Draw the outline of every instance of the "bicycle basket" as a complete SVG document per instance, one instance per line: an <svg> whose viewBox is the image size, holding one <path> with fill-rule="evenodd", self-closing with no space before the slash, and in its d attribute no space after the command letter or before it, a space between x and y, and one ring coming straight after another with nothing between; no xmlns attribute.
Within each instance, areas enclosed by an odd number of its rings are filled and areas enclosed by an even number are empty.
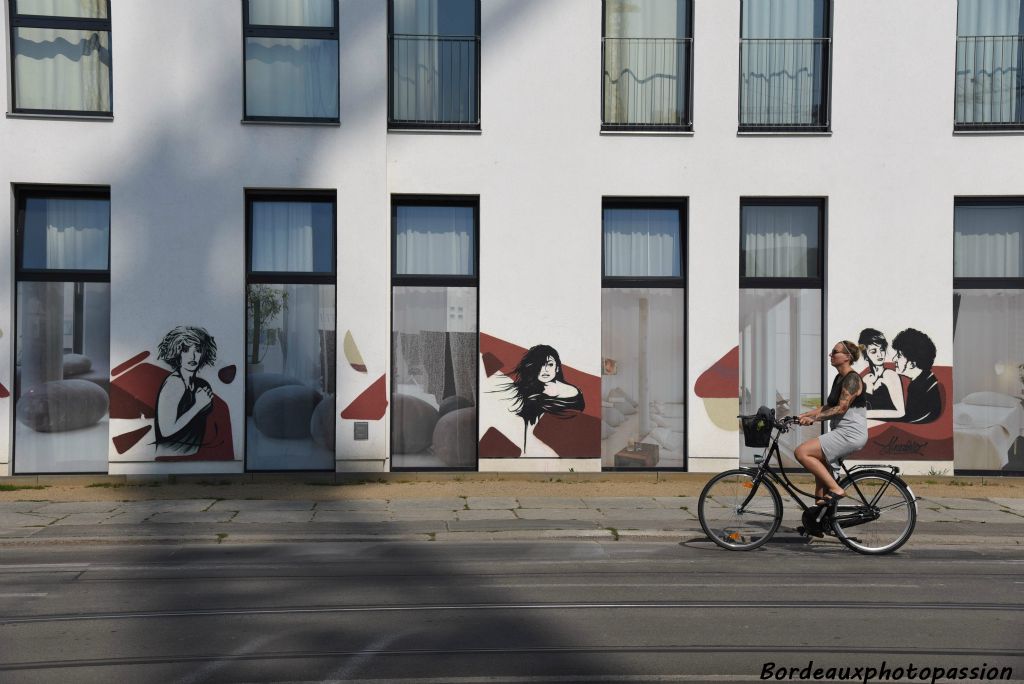
<svg viewBox="0 0 1024 684"><path fill-rule="evenodd" d="M773 425L774 411L765 407L761 407L756 414L749 416L740 416L744 437L744 442L747 447L758 448L766 448L769 444Z"/></svg>

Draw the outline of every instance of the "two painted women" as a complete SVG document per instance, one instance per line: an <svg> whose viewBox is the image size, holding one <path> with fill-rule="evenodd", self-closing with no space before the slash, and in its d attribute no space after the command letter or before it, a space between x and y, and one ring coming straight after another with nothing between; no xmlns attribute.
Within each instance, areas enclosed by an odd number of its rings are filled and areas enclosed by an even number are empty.
<svg viewBox="0 0 1024 684"><path fill-rule="evenodd" d="M512 394L512 411L524 421L524 433L523 454L527 455L529 439L532 430L545 414L558 418L570 418L580 413L585 407L584 398L579 388L567 382L564 377L562 365L557 351L549 345L535 345L527 351L510 375L512 381L504 388Z"/></svg>
<svg viewBox="0 0 1024 684"><path fill-rule="evenodd" d="M215 341L202 327L179 326L167 333L158 347L158 358L168 364L172 370L161 386L157 398L155 428L156 446L159 451L170 451L184 455L196 453L203 444L207 420L212 409L214 396L210 383L197 375L200 370L216 362L217 347Z"/></svg>

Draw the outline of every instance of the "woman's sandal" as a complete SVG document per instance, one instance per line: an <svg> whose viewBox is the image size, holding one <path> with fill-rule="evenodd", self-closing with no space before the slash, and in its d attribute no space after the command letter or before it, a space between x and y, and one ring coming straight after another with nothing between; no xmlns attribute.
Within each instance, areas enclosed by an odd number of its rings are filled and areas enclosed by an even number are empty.
<svg viewBox="0 0 1024 684"><path fill-rule="evenodd" d="M833 505L841 499L845 498L846 494L838 494L831 492L826 492L821 499L814 502L818 506L829 506Z"/></svg>

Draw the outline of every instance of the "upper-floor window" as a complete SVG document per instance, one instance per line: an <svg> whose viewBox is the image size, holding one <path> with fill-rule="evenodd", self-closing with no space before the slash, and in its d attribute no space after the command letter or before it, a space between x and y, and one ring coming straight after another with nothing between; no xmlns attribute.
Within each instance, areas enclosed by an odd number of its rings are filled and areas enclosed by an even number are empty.
<svg viewBox="0 0 1024 684"><path fill-rule="evenodd" d="M337 122L339 117L338 27L338 6L336 0L243 0L244 48L245 120L277 120L307 122Z"/></svg>
<svg viewBox="0 0 1024 684"><path fill-rule="evenodd" d="M479 0L392 0L389 4L389 125L393 128L428 128L479 129L480 55L480 21Z"/></svg>
<svg viewBox="0 0 1024 684"><path fill-rule="evenodd" d="M960 0L958 4L955 91L955 127L962 130L981 129L1024 128L1024 8L1021 0Z"/></svg>
<svg viewBox="0 0 1024 684"><path fill-rule="evenodd" d="M828 131L830 127L829 94L831 51L831 0L743 0L740 53L740 90L739 127L741 131Z"/></svg>
<svg viewBox="0 0 1024 684"><path fill-rule="evenodd" d="M91 115L96 116L108 115L112 112L111 41L110 0L10 0L13 111L19 113Z"/></svg>
<svg viewBox="0 0 1024 684"><path fill-rule="evenodd" d="M623 0L605 0L603 22L603 129L608 130L676 129L689 130L692 126L691 86L692 60L692 2L688 0L650 0L640 3Z"/></svg>

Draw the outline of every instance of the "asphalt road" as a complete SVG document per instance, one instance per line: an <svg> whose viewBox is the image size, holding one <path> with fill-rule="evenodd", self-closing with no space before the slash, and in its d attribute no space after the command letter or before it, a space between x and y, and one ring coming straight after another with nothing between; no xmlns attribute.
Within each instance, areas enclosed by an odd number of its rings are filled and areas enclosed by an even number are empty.
<svg viewBox="0 0 1024 684"><path fill-rule="evenodd" d="M768 662L784 667L852 668L1012 668L1012 679L1024 679L1024 552L1019 548L911 546L893 557L862 557L834 544L774 543L754 553L726 552L704 542L523 542L471 543L391 542L217 545L63 545L3 548L0 557L0 682L225 682L243 681L588 682L758 680Z"/></svg>

